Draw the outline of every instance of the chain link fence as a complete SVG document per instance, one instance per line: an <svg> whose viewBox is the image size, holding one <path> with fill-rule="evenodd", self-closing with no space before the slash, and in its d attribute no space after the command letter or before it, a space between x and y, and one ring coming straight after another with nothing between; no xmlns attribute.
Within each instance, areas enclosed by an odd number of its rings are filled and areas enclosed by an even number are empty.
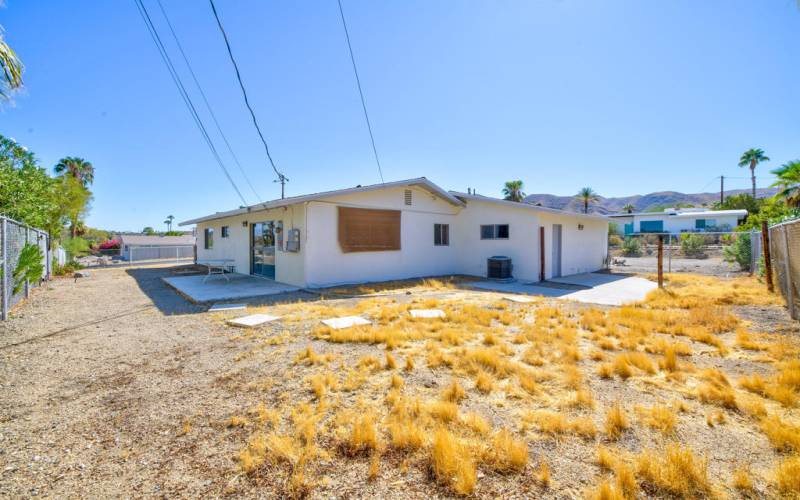
<svg viewBox="0 0 800 500"><path fill-rule="evenodd" d="M663 272L682 273L695 273L722 277L748 273L757 269L760 252L761 232L691 232L674 234L638 233L625 235L609 234L609 267L613 272L656 273L658 269L657 249L659 237L663 238Z"/></svg>
<svg viewBox="0 0 800 500"><path fill-rule="evenodd" d="M769 230L769 242L772 272L776 283L787 303L787 307L793 319L800 319L800 219L771 226Z"/></svg>
<svg viewBox="0 0 800 500"><path fill-rule="evenodd" d="M26 225L15 220L0 216L0 319L5 320L11 308L22 299L28 297L31 289L39 286L41 282L34 283L27 281L15 284L14 275L17 269L23 248L28 244L33 244L39 247L43 256L43 281L50 278L52 261L49 246L49 234L43 231Z"/></svg>

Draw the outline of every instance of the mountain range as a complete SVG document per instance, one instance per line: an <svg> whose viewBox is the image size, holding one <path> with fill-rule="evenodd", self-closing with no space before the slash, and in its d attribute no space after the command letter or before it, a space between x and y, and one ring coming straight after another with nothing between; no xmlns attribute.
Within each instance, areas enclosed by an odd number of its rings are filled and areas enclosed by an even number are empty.
<svg viewBox="0 0 800 500"><path fill-rule="evenodd" d="M697 193L689 194L672 191L664 191L640 195L611 198L599 197L597 201L591 202L589 208L590 213L604 214L622 212L622 207L629 203L634 206L636 212L653 211L658 211L681 204L681 205L706 206L710 207L719 200L719 192ZM548 194L530 194L523 198L525 202L572 212L583 212L583 202L575 196L559 196ZM760 188L755 191L758 198L773 196L777 193L778 188ZM725 197L738 194L751 192L746 189L738 189L724 192Z"/></svg>

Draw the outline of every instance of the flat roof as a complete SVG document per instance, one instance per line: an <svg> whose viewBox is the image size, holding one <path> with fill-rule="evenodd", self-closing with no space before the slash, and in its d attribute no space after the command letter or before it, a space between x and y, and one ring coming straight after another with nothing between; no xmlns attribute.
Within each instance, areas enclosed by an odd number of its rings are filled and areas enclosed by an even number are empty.
<svg viewBox="0 0 800 500"><path fill-rule="evenodd" d="M415 186L425 189L435 195L456 206L464 206L464 202L455 196L436 185L425 177L410 179L355 187L284 198L269 201L233 210L217 213L181 222L177 225L182 226L244 214L256 211L264 210L343 195L396 187L408 187Z"/></svg>
<svg viewBox="0 0 800 500"><path fill-rule="evenodd" d="M744 209L738 209L734 210L720 210L716 211L710 210L706 211L688 212L679 213L671 212L644 212L622 213L608 214L607 217L621 217L642 216L655 217L653 216L675 217L688 218L702 216L720 216L729 215L746 216L749 212Z"/></svg>

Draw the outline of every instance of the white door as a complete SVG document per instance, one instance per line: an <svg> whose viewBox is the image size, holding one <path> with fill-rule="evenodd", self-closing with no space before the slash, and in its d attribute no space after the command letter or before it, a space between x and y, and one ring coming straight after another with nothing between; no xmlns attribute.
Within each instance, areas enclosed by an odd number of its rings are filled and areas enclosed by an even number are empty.
<svg viewBox="0 0 800 500"><path fill-rule="evenodd" d="M562 224L553 224L552 233L552 262L551 266L552 268L552 278L561 277L562 237Z"/></svg>

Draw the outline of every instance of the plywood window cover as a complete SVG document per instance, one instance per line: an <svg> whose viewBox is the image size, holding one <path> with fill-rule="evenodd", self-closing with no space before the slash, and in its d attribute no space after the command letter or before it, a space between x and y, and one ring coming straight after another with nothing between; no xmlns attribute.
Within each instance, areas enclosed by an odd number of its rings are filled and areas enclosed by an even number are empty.
<svg viewBox="0 0 800 500"><path fill-rule="evenodd" d="M338 237L340 246L343 252L397 251L401 249L401 211L395 210L366 209L339 206L338 211Z"/></svg>

